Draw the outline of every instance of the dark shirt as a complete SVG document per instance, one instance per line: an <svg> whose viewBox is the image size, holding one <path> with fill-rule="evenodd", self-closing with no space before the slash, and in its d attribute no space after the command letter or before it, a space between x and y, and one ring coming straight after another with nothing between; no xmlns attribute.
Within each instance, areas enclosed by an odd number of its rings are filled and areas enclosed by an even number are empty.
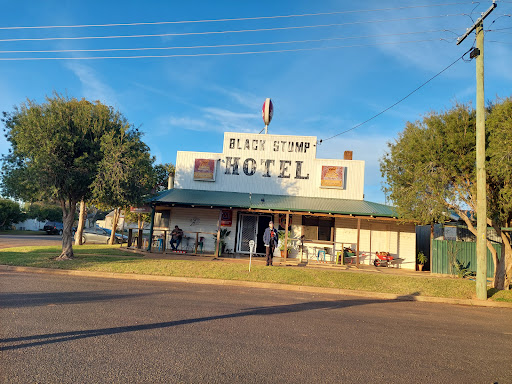
<svg viewBox="0 0 512 384"><path fill-rule="evenodd" d="M183 235L183 231L181 229L177 228L175 228L171 233L172 237L174 240L181 239Z"/></svg>

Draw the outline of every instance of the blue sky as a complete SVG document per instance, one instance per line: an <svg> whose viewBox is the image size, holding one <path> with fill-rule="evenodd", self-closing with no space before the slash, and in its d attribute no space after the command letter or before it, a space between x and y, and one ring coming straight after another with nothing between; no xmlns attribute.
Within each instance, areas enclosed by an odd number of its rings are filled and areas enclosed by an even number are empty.
<svg viewBox="0 0 512 384"><path fill-rule="evenodd" d="M474 33L458 47L454 40L473 24L469 15L476 19L492 2L448 1L370 1L356 2L328 0L318 2L295 0L249 2L245 1L38 1L2 1L0 27L41 26L208 20L339 12L313 16L208 22L78 28L0 29L0 40L37 38L175 34L166 36L130 38L21 41L0 41L0 51L189 47L302 41L294 43L205 48L126 51L39 53L0 53L0 58L81 57L187 54L196 56L182 57L122 59L0 61L0 111L9 111L28 98L41 102L54 91L74 97L101 101L117 108L136 126L141 126L147 143L159 162L175 162L177 150L222 152L222 138L225 131L258 133L262 128L261 106L266 96L273 99L275 111L269 131L275 134L313 135L324 139L354 126L391 105L461 56L474 42ZM456 101L475 103L475 63L459 61L454 66L396 107L361 127L320 144L317 155L321 158L342 158L344 150L354 150L354 159L366 160L365 200L385 203L378 162L386 149L386 143L395 140L407 121L416 121L429 111L447 109ZM487 31L485 48L486 100L512 95L512 17L499 15L512 14L512 1L498 1L498 6L485 22ZM303 51L231 55L227 53L311 48ZM267 28L274 30L231 33L203 33ZM7 153L8 143L0 137L0 153ZM224 53L217 56L197 56L205 53Z"/></svg>

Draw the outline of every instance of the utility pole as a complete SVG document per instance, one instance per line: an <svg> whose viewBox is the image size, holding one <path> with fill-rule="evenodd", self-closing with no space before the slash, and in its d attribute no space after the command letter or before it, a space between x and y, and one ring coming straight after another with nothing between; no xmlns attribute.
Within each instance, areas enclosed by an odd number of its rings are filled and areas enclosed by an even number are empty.
<svg viewBox="0 0 512 384"><path fill-rule="evenodd" d="M476 30L476 47L470 54L471 59L476 57L476 85L477 89L476 102L476 157L477 179L477 240L476 245L477 263L476 286L476 295L479 300L487 300L487 246L486 242L487 234L487 208L485 158L485 109L484 86L484 38L483 21L497 6L494 0L492 6L485 12L481 16L465 34L457 39L457 45L461 44L470 33Z"/></svg>

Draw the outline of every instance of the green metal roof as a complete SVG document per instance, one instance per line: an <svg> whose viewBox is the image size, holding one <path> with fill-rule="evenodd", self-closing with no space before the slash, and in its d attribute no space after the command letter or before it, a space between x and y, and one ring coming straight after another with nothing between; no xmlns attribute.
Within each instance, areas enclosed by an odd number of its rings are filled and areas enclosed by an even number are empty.
<svg viewBox="0 0 512 384"><path fill-rule="evenodd" d="M157 205L169 204L203 206L226 207L250 209L277 210L318 213L349 214L367 216L392 217L397 217L393 207L381 204L359 200L289 196L279 195L258 194L182 189L170 189L162 192L148 201Z"/></svg>

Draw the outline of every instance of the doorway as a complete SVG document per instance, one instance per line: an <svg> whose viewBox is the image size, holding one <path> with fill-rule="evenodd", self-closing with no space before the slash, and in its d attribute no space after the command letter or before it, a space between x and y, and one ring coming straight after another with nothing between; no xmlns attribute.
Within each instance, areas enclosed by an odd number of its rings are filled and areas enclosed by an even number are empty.
<svg viewBox="0 0 512 384"><path fill-rule="evenodd" d="M241 215L238 221L237 246L237 253L250 253L249 241L253 239L256 243L256 254L265 255L265 248L263 240L263 235L266 228L268 227L269 223L272 219L272 215L239 214Z"/></svg>
<svg viewBox="0 0 512 384"><path fill-rule="evenodd" d="M258 231L257 240L256 253L261 254L266 254L266 251L263 239L263 237L265 230L269 225L269 223L272 219L272 216L265 215L261 215L260 217L259 215L258 226Z"/></svg>

